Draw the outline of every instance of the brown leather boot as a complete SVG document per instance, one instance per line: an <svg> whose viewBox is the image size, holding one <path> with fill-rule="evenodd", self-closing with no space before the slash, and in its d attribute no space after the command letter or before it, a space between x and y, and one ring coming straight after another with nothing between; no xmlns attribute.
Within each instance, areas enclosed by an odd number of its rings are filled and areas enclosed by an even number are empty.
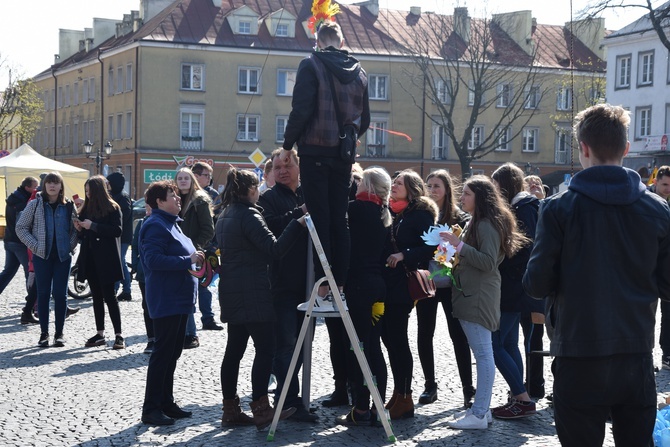
<svg viewBox="0 0 670 447"><path fill-rule="evenodd" d="M257 401L251 402L250 406L253 414L253 421L259 431L268 427L271 423L274 416L275 410L270 404L267 395L265 395L260 397ZM292 407L281 411L279 420L283 420L291 416L296 410L296 408Z"/></svg>
<svg viewBox="0 0 670 447"><path fill-rule="evenodd" d="M385 409L389 410L395 403L397 399L398 395L398 391L394 390L391 398L387 403L385 406Z"/></svg>
<svg viewBox="0 0 670 447"><path fill-rule="evenodd" d="M221 422L221 427L244 426L253 425L254 421L253 418L243 412L240 407L240 401L238 395L233 399L224 399L223 404L223 414Z"/></svg>
<svg viewBox="0 0 670 447"><path fill-rule="evenodd" d="M405 394L398 394L395 402L393 406L389 410L390 419L394 420L407 418L414 417L414 405L411 392Z"/></svg>

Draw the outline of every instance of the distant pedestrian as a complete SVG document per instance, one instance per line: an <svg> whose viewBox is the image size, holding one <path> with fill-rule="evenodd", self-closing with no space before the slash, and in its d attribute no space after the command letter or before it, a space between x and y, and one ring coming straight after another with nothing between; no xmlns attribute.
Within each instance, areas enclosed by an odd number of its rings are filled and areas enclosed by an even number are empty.
<svg viewBox="0 0 670 447"><path fill-rule="evenodd" d="M662 368L667 370L670 369L670 301L661 300L660 304L661 318L659 345L662 351ZM670 166L662 166L658 169L654 184L656 193L670 204Z"/></svg>
<svg viewBox="0 0 670 447"><path fill-rule="evenodd" d="M17 219L20 214L25 208L30 198L32 193L38 187L38 180L33 177L29 176L24 178L19 187L11 194L6 198L5 215L6 224L3 242L5 253L5 264L4 268L0 274L0 294L4 291L17 272L19 267L23 267L25 280L28 281L29 271L29 264L27 247L18 237L15 230ZM29 322L33 322L34 318L31 310L28 314L24 311L21 318Z"/></svg>
<svg viewBox="0 0 670 447"><path fill-rule="evenodd" d="M636 447L651 446L656 413L656 386L652 354L658 298L670 300L670 208L666 200L648 191L636 171L622 167L623 158L629 150L628 136L629 114L623 107L600 104L581 111L575 119L574 131L579 147L579 159L584 169L572 177L568 190L545 201L540 213L534 246L523 283L527 293L536 298L548 297L547 324L554 328L550 351L555 358L553 401L557 434L563 447L594 447L603 445L607 420L611 417L611 427L616 446ZM638 263L634 256L643 256Z"/></svg>
<svg viewBox="0 0 670 447"><path fill-rule="evenodd" d="M65 343L63 329L67 311L67 287L72 259L72 254L77 243L77 233L73 221L77 216L74 204L66 198L62 176L56 172L51 172L44 177L44 189L36 195L36 199L28 203L16 224L16 233L19 239L32 251L38 300L38 309L41 332L38 347L49 347L49 303L52 296L55 304L55 325L54 346L63 347Z"/></svg>
<svg viewBox="0 0 670 447"><path fill-rule="evenodd" d="M133 241L131 248L131 264L132 268L135 273L135 278L138 283L140 289L142 300L143 317L147 336L147 345L144 351L145 354L151 354L155 343L155 339L153 326L153 322L149 314L148 307L146 301L146 283L144 271L140 258L139 235L144 221L151 215L152 208L145 202L146 217L138 220L134 230Z"/></svg>
<svg viewBox="0 0 670 447"><path fill-rule="evenodd" d="M107 180L109 182L110 194L113 200L119 205L122 216L121 252L123 280L115 285L115 294L121 284L122 286L122 292L117 296L118 301L132 301L131 286L131 276L126 261L127 252L132 242L133 232L132 201L125 189L125 178L123 174L118 171L108 175Z"/></svg>
<svg viewBox="0 0 670 447"><path fill-rule="evenodd" d="M96 329L97 333L86 341L85 346L90 347L105 345L105 303L114 328L115 338L113 349L125 349L125 341L122 335L121 315L118 302L114 290L114 283L123 279L122 260L121 255L122 215L119 205L109 196L105 178L101 176L93 176L86 181L85 186L86 197L78 218L74 222L81 242L79 255L77 259L77 279L82 282L87 280L92 294Z"/></svg>

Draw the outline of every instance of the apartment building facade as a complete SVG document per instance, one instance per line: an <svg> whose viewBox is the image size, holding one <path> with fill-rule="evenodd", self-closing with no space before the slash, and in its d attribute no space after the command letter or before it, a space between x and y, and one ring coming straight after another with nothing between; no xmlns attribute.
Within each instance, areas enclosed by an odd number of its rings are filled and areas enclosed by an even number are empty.
<svg viewBox="0 0 670 447"><path fill-rule="evenodd" d="M176 168L204 160L215 168L214 187L223 184L227 164L254 167L248 156L258 149L267 155L282 143L284 127L291 109L292 92L299 61L309 54L314 44L306 25L310 15L311 2L273 0L252 6L240 0L223 3L218 0L141 0L140 7L120 20L94 19L93 26L82 31L61 30L60 57L52 67L35 77L45 104L44 120L31 145L40 153L96 172L95 162L83 153L82 145L89 140L97 151L109 141L113 147L111 158L103 160L102 172L119 171L125 173L131 195L139 198L150 181L172 177ZM426 13L413 6L410 11L381 10L376 0L357 5L342 5L338 18L345 36L345 47L359 59L368 73L372 124L358 148L361 165L382 165L390 171L412 167L425 177L433 169L446 168L456 176L461 176L459 160L442 127L428 119L437 105L427 97L425 90L413 87L410 77L420 76L402 47L408 26L420 26ZM501 136L496 150L471 164L473 173L491 173L500 163L512 161L555 182L562 181L564 173L572 171L570 124L573 112L585 102L600 98L604 76L604 53L599 43L604 35L604 23L571 31L571 26L537 25L528 11L505 14L517 24L493 44L517 53L536 52L537 90L526 91L529 117L520 130L511 126L516 138ZM491 84L486 94L496 95L497 104L480 115L471 136L473 146L489 131L505 108L505 95L512 91ZM459 126L471 104L468 91L456 98L455 121ZM523 70L527 67L500 64L497 70Z"/></svg>

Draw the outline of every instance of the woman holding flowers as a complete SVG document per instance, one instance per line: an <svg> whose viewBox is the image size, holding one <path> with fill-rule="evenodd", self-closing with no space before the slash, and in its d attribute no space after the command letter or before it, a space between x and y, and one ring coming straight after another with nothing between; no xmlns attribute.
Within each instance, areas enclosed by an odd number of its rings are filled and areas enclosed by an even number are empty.
<svg viewBox="0 0 670 447"><path fill-rule="evenodd" d="M470 351L467 340L458 320L452 316L452 291L451 287L438 288L435 299L420 300L416 305L417 319L417 344L419 357L424 374L425 388L419 399L419 403L428 404L437 400L437 384L435 378L433 339L436 325L438 306L441 302L446 317L449 334L453 344L455 356L462 385L465 407L469 404L475 394L475 390L472 384L472 363ZM454 195L453 181L447 170L438 170L429 174L426 179L426 187L430 196L439 207L438 224L450 226L457 225L463 228L469 219L469 215L458 208Z"/></svg>
<svg viewBox="0 0 670 447"><path fill-rule="evenodd" d="M452 299L454 317L459 319L475 358L477 369L477 390L472 408L458 414L457 420L446 422L449 427L460 429L487 429L491 414L489 409L495 372L491 334L499 328L500 318L500 291L501 281L498 267L506 255L513 256L527 240L517 229L515 218L496 189L491 180L483 176L474 176L467 180L463 187L461 199L462 209L473 217L459 237L452 232L443 232L439 235L458 251L458 259L452 273L455 281Z"/></svg>
<svg viewBox="0 0 670 447"><path fill-rule="evenodd" d="M427 195L425 186L420 176L412 170L403 170L394 180L391 190L390 208L395 216L387 249L389 254L386 258L386 284L387 290L382 338L387 348L394 382L394 392L386 406L392 419L413 417L414 413L411 385L412 380L413 360L408 341L408 322L414 303L410 298L406 272L420 268L426 269L436 247L426 245L420 236L435 223L438 213L437 206Z"/></svg>

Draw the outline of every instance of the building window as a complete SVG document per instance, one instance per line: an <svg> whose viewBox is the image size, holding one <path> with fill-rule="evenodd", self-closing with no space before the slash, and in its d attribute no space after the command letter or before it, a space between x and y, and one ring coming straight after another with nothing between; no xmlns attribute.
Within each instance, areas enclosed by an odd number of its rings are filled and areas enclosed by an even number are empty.
<svg viewBox="0 0 670 447"><path fill-rule="evenodd" d="M88 95L89 91L88 84L88 79L84 79L82 85L83 83L82 90L82 104L87 103L88 101Z"/></svg>
<svg viewBox="0 0 670 447"><path fill-rule="evenodd" d="M87 139L88 140L92 141L90 142L95 142L95 121L93 120L89 120L89 135Z"/></svg>
<svg viewBox="0 0 670 447"><path fill-rule="evenodd" d="M538 136L539 130L535 128L524 128L522 134L522 143L523 141L522 150L524 152L538 152L537 142L538 144Z"/></svg>
<svg viewBox="0 0 670 447"><path fill-rule="evenodd" d="M666 109L665 114L666 112L665 119L665 132L664 132L666 135L670 133L670 104L666 104Z"/></svg>
<svg viewBox="0 0 670 447"><path fill-rule="evenodd" d="M82 141L84 142L90 139L88 135L88 123L87 121L83 121L82 124Z"/></svg>
<svg viewBox="0 0 670 447"><path fill-rule="evenodd" d="M297 70L288 70L280 69L277 73L277 95L284 96L291 96L295 85Z"/></svg>
<svg viewBox="0 0 670 447"><path fill-rule="evenodd" d="M116 88L115 93L119 94L123 92L124 91L123 86L123 79L124 81L123 74L123 68L124 67L121 66L117 67L116 84Z"/></svg>
<svg viewBox="0 0 670 447"><path fill-rule="evenodd" d="M251 34L251 22L245 21L240 21L238 24L238 33L241 34Z"/></svg>
<svg viewBox="0 0 670 447"><path fill-rule="evenodd" d="M57 137L57 148L61 148L63 139L62 126L58 125L60 126L57 126L57 134L56 139Z"/></svg>
<svg viewBox="0 0 670 447"><path fill-rule="evenodd" d="M107 123L108 132L107 139L111 141L112 140L114 140L114 115L109 115L108 118L108 125Z"/></svg>
<svg viewBox="0 0 670 447"><path fill-rule="evenodd" d="M636 116L635 114L636 122L635 128L636 130L636 139L640 139L645 138L651 135L651 106L646 107L642 107L636 108Z"/></svg>
<svg viewBox="0 0 670 447"><path fill-rule="evenodd" d="M67 123L64 127L64 137L63 142L64 140L64 146L62 147L69 147L70 145L70 125L68 124Z"/></svg>
<svg viewBox="0 0 670 447"><path fill-rule="evenodd" d="M123 137L122 127L123 123L123 115L122 113L118 113L116 117L116 139L121 140Z"/></svg>
<svg viewBox="0 0 670 447"><path fill-rule="evenodd" d="M108 96L112 96L114 93L114 68L110 65L108 72Z"/></svg>
<svg viewBox="0 0 670 447"><path fill-rule="evenodd" d="M58 87L57 106L59 109L63 107L63 89L62 87Z"/></svg>
<svg viewBox="0 0 670 447"><path fill-rule="evenodd" d="M470 80L468 83L468 106L473 106L475 101L475 88L474 81Z"/></svg>
<svg viewBox="0 0 670 447"><path fill-rule="evenodd" d="M589 104L591 105L595 105L603 101L604 96L603 93L602 89L598 86L594 86L594 87L589 88Z"/></svg>
<svg viewBox="0 0 670 447"><path fill-rule="evenodd" d="M630 87L631 75L631 55L624 55L622 56L618 56L616 60L615 85L615 89L622 89Z"/></svg>
<svg viewBox="0 0 670 447"><path fill-rule="evenodd" d="M386 130L388 126L387 120L378 119L373 118L370 124L368 131L366 131L366 156L377 158L387 156L386 152L387 136Z"/></svg>
<svg viewBox="0 0 670 447"><path fill-rule="evenodd" d="M572 134L570 127L563 126L559 126L556 130L555 139L555 164L568 164L569 156L571 148L571 143L570 139Z"/></svg>
<svg viewBox="0 0 670 447"><path fill-rule="evenodd" d="M434 86L436 98L433 100L442 104L451 104L452 100L453 94L452 84L450 79L445 80L441 79L437 79Z"/></svg>
<svg viewBox="0 0 670 447"><path fill-rule="evenodd" d="M181 68L182 70L181 88L185 90L204 90L204 65L198 64L182 64Z"/></svg>
<svg viewBox="0 0 670 447"><path fill-rule="evenodd" d="M468 150L473 150L479 148L484 138L484 125L476 125L472 127L470 139L468 141Z"/></svg>
<svg viewBox="0 0 670 447"><path fill-rule="evenodd" d="M130 112L126 112L126 133L125 138L127 139L131 139L132 137L133 122L132 119L132 112L128 111Z"/></svg>
<svg viewBox="0 0 670 447"><path fill-rule="evenodd" d="M278 37L288 37L288 25L286 24L278 24L276 28L276 31L275 36Z"/></svg>
<svg viewBox="0 0 670 447"><path fill-rule="evenodd" d="M433 124L432 129L432 136L431 159L436 160L443 160L447 158L448 139L445 127L441 125Z"/></svg>
<svg viewBox="0 0 670 447"><path fill-rule="evenodd" d="M530 86L526 87L526 91L524 107L526 109L536 109L539 107L540 99L540 86Z"/></svg>
<svg viewBox="0 0 670 447"><path fill-rule="evenodd" d="M288 117L286 116L277 116L276 121L276 129L275 142L278 143L282 143L284 139L284 134L286 126L288 121Z"/></svg>
<svg viewBox="0 0 670 447"><path fill-rule="evenodd" d="M132 64L127 64L126 69L126 76L125 91L132 91L133 85L133 75Z"/></svg>
<svg viewBox="0 0 670 447"><path fill-rule="evenodd" d="M260 93L259 83L260 79L260 69L256 68L238 68L238 93L256 94Z"/></svg>
<svg viewBox="0 0 670 447"><path fill-rule="evenodd" d="M75 106L79 104L79 84L78 82L74 82L73 87L73 102L72 102Z"/></svg>
<svg viewBox="0 0 670 447"><path fill-rule="evenodd" d="M64 98L64 107L69 107L70 105L70 85L68 84L65 85Z"/></svg>
<svg viewBox="0 0 670 447"><path fill-rule="evenodd" d="M237 120L237 126L238 130L237 135L237 141L258 141L258 133L260 117L255 115L238 115Z"/></svg>
<svg viewBox="0 0 670 447"><path fill-rule="evenodd" d="M91 77L89 80L89 86L88 101L91 102L95 102L96 94L95 78Z"/></svg>
<svg viewBox="0 0 670 447"><path fill-rule="evenodd" d="M507 83L508 84L499 84L497 87L497 96L496 107L503 108L509 107L512 99L512 85Z"/></svg>
<svg viewBox="0 0 670 447"><path fill-rule="evenodd" d="M55 110L56 108L56 91L53 87L51 90L50 101L51 106L50 108L51 110Z"/></svg>
<svg viewBox="0 0 670 447"><path fill-rule="evenodd" d="M369 75L368 80L368 85L369 99L374 100L388 100L387 87L388 76L382 75Z"/></svg>
<svg viewBox="0 0 670 447"><path fill-rule="evenodd" d="M72 150L72 154L78 154L79 152L79 126L78 122L74 122L73 125L72 131L73 135Z"/></svg>
<svg viewBox="0 0 670 447"><path fill-rule="evenodd" d="M203 144L204 112L200 110L182 109L181 114L180 148L186 150L202 150Z"/></svg>
<svg viewBox="0 0 670 447"><path fill-rule="evenodd" d="M557 93L557 102L556 109L560 111L564 111L571 110L572 104L572 91L570 88L560 87Z"/></svg>
<svg viewBox="0 0 670 447"><path fill-rule="evenodd" d="M496 132L496 146L495 151L511 151L511 132L512 130L510 126L506 128L500 129Z"/></svg>
<svg viewBox="0 0 670 447"><path fill-rule="evenodd" d="M653 85L654 54L652 50L651 52L640 53L638 56L638 86L648 86Z"/></svg>

